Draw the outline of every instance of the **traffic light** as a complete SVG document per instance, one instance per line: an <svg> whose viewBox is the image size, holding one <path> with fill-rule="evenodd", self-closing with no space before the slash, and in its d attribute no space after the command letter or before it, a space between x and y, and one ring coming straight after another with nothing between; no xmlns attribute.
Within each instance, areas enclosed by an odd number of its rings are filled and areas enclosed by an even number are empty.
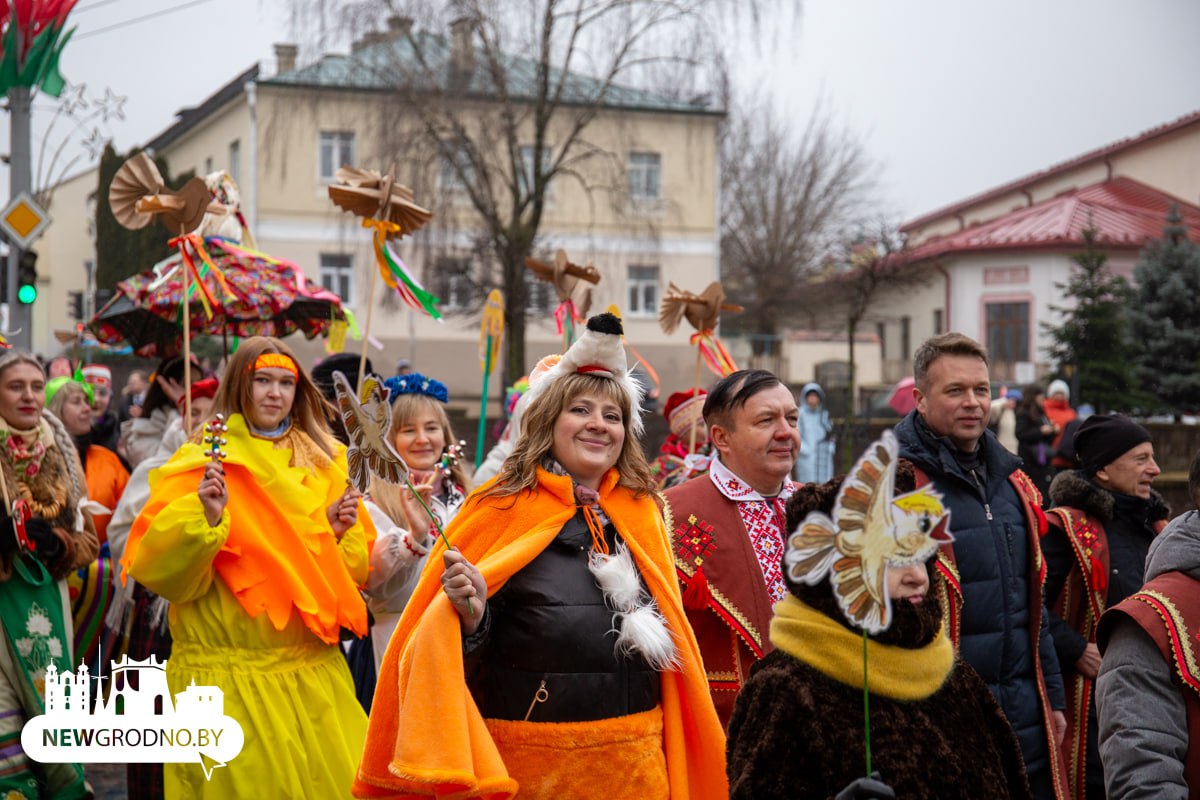
<svg viewBox="0 0 1200 800"><path fill-rule="evenodd" d="M74 320L82 322L84 318L84 306L83 304L84 296L82 291L70 291L69 298L71 310L71 315Z"/></svg>
<svg viewBox="0 0 1200 800"><path fill-rule="evenodd" d="M37 299L37 273L36 264L38 256L36 252L31 250L23 250L20 256L18 269L17 292L18 301L22 304L29 305Z"/></svg>

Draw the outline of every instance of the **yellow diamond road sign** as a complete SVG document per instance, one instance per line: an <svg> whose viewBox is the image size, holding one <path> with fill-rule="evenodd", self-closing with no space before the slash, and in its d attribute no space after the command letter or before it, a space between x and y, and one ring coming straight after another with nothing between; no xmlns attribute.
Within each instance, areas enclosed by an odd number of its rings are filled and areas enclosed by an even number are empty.
<svg viewBox="0 0 1200 800"><path fill-rule="evenodd" d="M0 213L0 227L12 242L16 243L21 249L27 249L32 242L38 238L51 221L49 214L38 205L28 193L21 191Z"/></svg>

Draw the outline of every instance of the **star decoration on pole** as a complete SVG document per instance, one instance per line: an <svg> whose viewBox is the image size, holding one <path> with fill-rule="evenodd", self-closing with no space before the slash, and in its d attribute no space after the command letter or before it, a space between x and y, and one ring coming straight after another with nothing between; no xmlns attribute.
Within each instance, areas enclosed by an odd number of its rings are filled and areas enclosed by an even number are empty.
<svg viewBox="0 0 1200 800"><path fill-rule="evenodd" d="M122 122L125 118L123 107L127 99L125 96L119 96L114 93L110 87L106 87L104 97L95 102L100 114L103 122L108 122L112 117Z"/></svg>
<svg viewBox="0 0 1200 800"><path fill-rule="evenodd" d="M101 134L99 128L93 128L88 138L82 141L82 145L87 151L89 156L89 160L97 160L102 154L109 139Z"/></svg>
<svg viewBox="0 0 1200 800"><path fill-rule="evenodd" d="M86 110L89 106L89 102L86 96L87 87L86 83L68 83L66 88L62 96L61 111L69 116L74 116L77 112Z"/></svg>

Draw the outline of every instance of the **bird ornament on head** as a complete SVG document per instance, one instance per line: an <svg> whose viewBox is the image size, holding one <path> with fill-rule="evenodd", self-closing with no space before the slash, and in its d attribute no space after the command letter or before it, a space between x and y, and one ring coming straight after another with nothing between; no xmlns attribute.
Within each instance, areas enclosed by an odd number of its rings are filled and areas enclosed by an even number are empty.
<svg viewBox="0 0 1200 800"><path fill-rule="evenodd" d="M899 445L891 431L886 431L859 459L841 487L831 517L819 512L811 512L788 538L784 560L785 571L792 580L814 586L829 576L839 605L849 622L868 633L877 634L891 626L892 607L887 588L887 569L927 561L941 545L953 541L948 529L950 512L931 483L898 497L893 496Z"/></svg>

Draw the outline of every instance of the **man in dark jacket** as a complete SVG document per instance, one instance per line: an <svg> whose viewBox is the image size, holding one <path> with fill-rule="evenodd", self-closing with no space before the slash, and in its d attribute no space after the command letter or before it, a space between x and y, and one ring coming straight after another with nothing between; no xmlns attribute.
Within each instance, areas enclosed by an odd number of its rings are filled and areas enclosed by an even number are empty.
<svg viewBox="0 0 1200 800"><path fill-rule="evenodd" d="M1050 614L1050 628L1067 690L1068 734L1064 751L1070 784L1074 798L1105 798L1104 779L1098 747L1096 710L1091 698L1101 659L1094 635L1101 613L1141 589L1146 554L1154 537L1170 516L1164 499L1150 487L1159 472L1149 432L1126 417L1094 415L1081 424L1072 444L1083 469L1063 471L1054 480L1049 491L1055 507L1047 513L1051 526L1041 545L1047 566L1045 594Z"/></svg>
<svg viewBox="0 0 1200 800"><path fill-rule="evenodd" d="M902 457L909 459L942 493L951 512L952 552L960 577L963 603L959 632L960 654L986 681L1017 735L1035 798L1066 797L1065 773L1057 749L1066 730L1064 690L1041 598L1042 560L1038 540L1047 523L1040 510L1041 498L1029 478L1019 469L1021 461L1006 451L986 427L990 409L990 386L986 351L976 341L955 332L928 339L913 356L916 408L895 427Z"/></svg>

